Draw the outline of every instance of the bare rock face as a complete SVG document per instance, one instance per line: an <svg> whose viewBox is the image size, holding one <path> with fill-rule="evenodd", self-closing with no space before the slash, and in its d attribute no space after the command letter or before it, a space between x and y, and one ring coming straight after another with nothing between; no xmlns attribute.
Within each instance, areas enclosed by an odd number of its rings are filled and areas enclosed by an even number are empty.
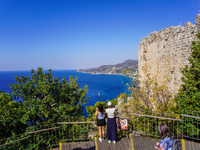
<svg viewBox="0 0 200 150"><path fill-rule="evenodd" d="M200 13L198 14L197 15L195 20L195 24L197 28L197 32L200 32Z"/></svg>
<svg viewBox="0 0 200 150"><path fill-rule="evenodd" d="M188 23L185 23L184 27L185 25L185 27L190 26L192 26L192 23L190 22L186 22Z"/></svg>
<svg viewBox="0 0 200 150"><path fill-rule="evenodd" d="M155 77L160 84L164 83L165 80L168 79L168 88L177 93L180 86L182 84L181 79L182 75L180 69L185 67L184 66L188 64L188 58L191 54L191 50L190 48L192 41L197 40L196 34L200 31L200 14L197 15L195 26L190 22L185 23L185 26L172 26L168 28L165 28L161 31L155 31L150 34L146 37L142 39L138 47L138 63L140 79L143 80L145 77L145 73L150 74L150 76Z"/></svg>

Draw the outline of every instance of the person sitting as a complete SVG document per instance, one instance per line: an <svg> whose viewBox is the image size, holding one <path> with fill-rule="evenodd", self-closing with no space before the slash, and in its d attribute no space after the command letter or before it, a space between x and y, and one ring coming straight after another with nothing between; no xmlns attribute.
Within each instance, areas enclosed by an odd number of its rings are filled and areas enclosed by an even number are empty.
<svg viewBox="0 0 200 150"><path fill-rule="evenodd" d="M160 150L172 150L173 138L173 136L170 131L168 126L164 123L161 123L158 127L159 132L161 139L161 141L156 143L155 149Z"/></svg>

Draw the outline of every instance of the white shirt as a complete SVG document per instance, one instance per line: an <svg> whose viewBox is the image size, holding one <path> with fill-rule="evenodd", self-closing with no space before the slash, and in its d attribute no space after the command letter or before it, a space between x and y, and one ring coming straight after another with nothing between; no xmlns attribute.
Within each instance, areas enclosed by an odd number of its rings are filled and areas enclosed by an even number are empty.
<svg viewBox="0 0 200 150"><path fill-rule="evenodd" d="M117 110L114 108L109 108L105 110L108 115L108 118L114 118L115 117L115 113L113 113Z"/></svg>

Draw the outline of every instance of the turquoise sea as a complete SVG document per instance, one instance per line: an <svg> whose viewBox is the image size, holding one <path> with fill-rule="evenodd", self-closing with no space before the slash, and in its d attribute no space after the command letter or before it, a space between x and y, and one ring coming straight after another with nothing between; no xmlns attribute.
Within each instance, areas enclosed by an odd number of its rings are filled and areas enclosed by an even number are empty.
<svg viewBox="0 0 200 150"><path fill-rule="evenodd" d="M120 93L124 93L124 92L128 93L127 89L126 84L131 82L132 79L121 75L114 75L94 74L87 74L79 72L75 70L53 70L52 73L54 77L54 78L59 77L61 80L64 76L68 81L71 74L73 77L78 76L78 80L77 81L81 89L82 88L86 85L88 86L88 91L87 96L91 96L87 103L83 106L92 106L98 101L102 101L106 102L108 100L112 100L116 98ZM8 84L11 83L16 83L14 76L19 75L19 76L23 75L24 76L31 76L31 75L30 71L1 71L0 74L0 90L4 90L2 91L5 92L12 94L12 92ZM84 111L86 115L84 116L88 116L86 110L84 110ZM100 97L98 97L98 93L100 93ZM46 72L48 71L43 71Z"/></svg>

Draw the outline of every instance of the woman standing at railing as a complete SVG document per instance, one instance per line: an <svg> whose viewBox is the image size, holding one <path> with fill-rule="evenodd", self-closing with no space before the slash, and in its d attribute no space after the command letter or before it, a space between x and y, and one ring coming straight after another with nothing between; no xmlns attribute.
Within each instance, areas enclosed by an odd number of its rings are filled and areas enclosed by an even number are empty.
<svg viewBox="0 0 200 150"><path fill-rule="evenodd" d="M117 127L116 122L115 113L117 110L118 109L113 106L111 102L108 102L108 109L106 109L106 113L108 114L107 125L107 134L106 136L109 143L111 143L111 139L113 142L114 143L116 143L117 139Z"/></svg>
<svg viewBox="0 0 200 150"><path fill-rule="evenodd" d="M100 136L99 140L102 141L104 140L104 128L106 124L105 119L105 109L104 111L103 106L101 103L97 108L95 114L97 117L97 124L99 131L99 136Z"/></svg>
<svg viewBox="0 0 200 150"><path fill-rule="evenodd" d="M168 126L164 123L161 123L158 127L159 132L161 139L161 141L156 143L155 149L160 150L172 150L173 138L173 136L170 131Z"/></svg>

